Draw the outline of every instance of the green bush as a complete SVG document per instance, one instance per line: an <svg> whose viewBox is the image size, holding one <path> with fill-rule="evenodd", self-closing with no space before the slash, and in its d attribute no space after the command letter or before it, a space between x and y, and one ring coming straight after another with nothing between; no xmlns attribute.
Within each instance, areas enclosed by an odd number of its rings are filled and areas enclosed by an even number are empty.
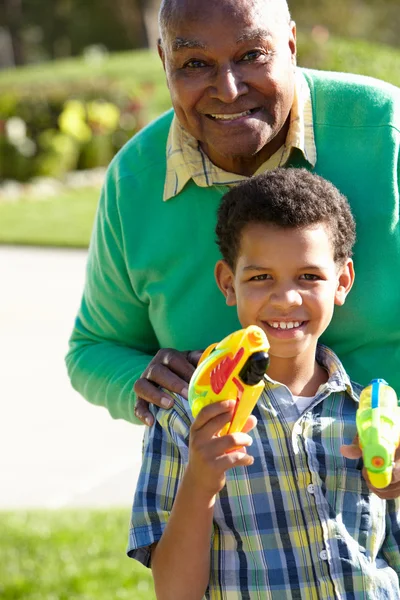
<svg viewBox="0 0 400 600"><path fill-rule="evenodd" d="M83 89L69 86L59 89L42 90L32 95L25 94L23 89L19 95L16 91L0 97L0 117L2 124L0 128L0 178L25 181L35 176L50 176L60 178L70 170L91 168L99 166L106 166L121 146L145 124L144 109L145 92L141 93L142 101L122 90L102 87Z"/></svg>

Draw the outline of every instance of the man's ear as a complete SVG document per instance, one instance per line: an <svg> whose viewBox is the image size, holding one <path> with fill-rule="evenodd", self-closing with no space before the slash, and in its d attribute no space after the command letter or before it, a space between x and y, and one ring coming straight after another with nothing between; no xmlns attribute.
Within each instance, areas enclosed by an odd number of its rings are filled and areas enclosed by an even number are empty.
<svg viewBox="0 0 400 600"><path fill-rule="evenodd" d="M157 43L157 51L160 58L162 62L164 70L165 72L165 55L164 50L162 46L162 42L161 38L158 38Z"/></svg>
<svg viewBox="0 0 400 600"><path fill-rule="evenodd" d="M215 267L214 273L217 284L219 288L225 296L226 300L226 304L229 306L236 306L236 295L234 287L234 274L232 270L228 264L225 260L219 260Z"/></svg>
<svg viewBox="0 0 400 600"><path fill-rule="evenodd" d="M337 289L335 295L335 305L342 306L345 302L347 295L351 289L353 285L355 276L353 260L349 258L345 263L340 269L338 279Z"/></svg>

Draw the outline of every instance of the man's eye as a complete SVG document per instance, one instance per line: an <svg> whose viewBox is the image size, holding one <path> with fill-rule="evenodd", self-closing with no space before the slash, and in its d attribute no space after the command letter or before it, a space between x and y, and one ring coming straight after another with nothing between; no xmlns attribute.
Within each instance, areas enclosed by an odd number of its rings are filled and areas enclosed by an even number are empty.
<svg viewBox="0 0 400 600"><path fill-rule="evenodd" d="M204 67L206 64L204 61L198 60L193 59L185 63L184 67L187 68L192 69L196 69Z"/></svg>
<svg viewBox="0 0 400 600"><path fill-rule="evenodd" d="M262 55L265 54L259 50L252 50L243 55L243 56L241 60L245 62L250 62L256 60Z"/></svg>

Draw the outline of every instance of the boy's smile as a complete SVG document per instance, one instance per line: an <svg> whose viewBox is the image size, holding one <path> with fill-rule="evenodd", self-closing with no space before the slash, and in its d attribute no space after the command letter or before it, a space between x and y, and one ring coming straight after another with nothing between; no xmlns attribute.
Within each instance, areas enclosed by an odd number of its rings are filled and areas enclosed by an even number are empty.
<svg viewBox="0 0 400 600"><path fill-rule="evenodd" d="M334 306L343 304L353 281L353 270L351 258L341 265L335 263L329 228L324 223L302 228L283 228L270 224L252 223L245 226L242 233L240 247L234 271L223 260L218 263L216 269L217 282L225 295L229 306L236 305L240 322L244 328L252 324L260 326L265 332L271 345L270 353L271 361L269 371L271 375L277 365L290 359L291 368L299 368L303 365L314 365L317 340L328 326L333 314Z"/></svg>

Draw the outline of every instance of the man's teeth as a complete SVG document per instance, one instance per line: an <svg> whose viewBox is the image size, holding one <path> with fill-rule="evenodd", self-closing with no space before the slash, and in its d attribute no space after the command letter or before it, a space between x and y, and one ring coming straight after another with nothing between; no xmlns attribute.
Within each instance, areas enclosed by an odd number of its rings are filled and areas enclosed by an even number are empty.
<svg viewBox="0 0 400 600"><path fill-rule="evenodd" d="M241 117L250 115L251 111L250 110L239 113L226 115L227 114L211 114L211 117L215 119L222 120L233 120Z"/></svg>
<svg viewBox="0 0 400 600"><path fill-rule="evenodd" d="M279 329L277 328L284 329L291 329L300 326L301 322L296 321L294 322L268 322L268 326L269 325L274 328Z"/></svg>

